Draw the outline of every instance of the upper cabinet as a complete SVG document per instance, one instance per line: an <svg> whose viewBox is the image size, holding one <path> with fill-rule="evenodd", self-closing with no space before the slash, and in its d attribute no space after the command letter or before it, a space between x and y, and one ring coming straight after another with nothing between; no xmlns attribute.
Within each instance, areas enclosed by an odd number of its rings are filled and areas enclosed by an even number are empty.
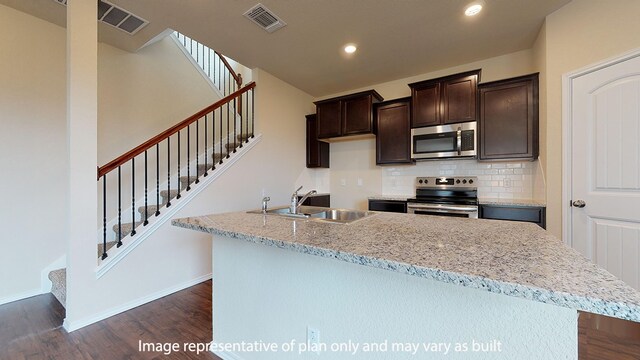
<svg viewBox="0 0 640 360"><path fill-rule="evenodd" d="M329 160L329 144L325 142L322 142L317 139L317 121L316 114L306 115L306 168L329 168L330 161Z"/></svg>
<svg viewBox="0 0 640 360"><path fill-rule="evenodd" d="M315 102L316 106L317 120L317 133L318 139L326 139L345 136L368 134L374 134L373 113L373 104L384 100L375 90L368 90L363 92Z"/></svg>
<svg viewBox="0 0 640 360"><path fill-rule="evenodd" d="M538 73L530 75L487 83L479 85L480 103L479 138L480 149L478 159L487 160L529 159L534 161L538 156L539 147L538 90Z"/></svg>
<svg viewBox="0 0 640 360"><path fill-rule="evenodd" d="M376 164L380 165L391 164L405 164L412 163L411 156L410 131L410 110L411 98L404 98L377 104L375 108L375 121L377 130L376 143Z"/></svg>
<svg viewBox="0 0 640 360"><path fill-rule="evenodd" d="M477 86L480 75L480 69L467 72L410 84L412 101L411 124L412 128L473 121L477 121Z"/></svg>

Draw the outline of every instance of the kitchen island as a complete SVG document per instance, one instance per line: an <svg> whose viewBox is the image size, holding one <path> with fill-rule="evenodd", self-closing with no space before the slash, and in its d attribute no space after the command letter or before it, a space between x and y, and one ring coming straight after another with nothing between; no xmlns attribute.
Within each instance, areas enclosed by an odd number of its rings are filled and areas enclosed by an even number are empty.
<svg viewBox="0 0 640 360"><path fill-rule="evenodd" d="M347 224L238 212L173 220L174 225L213 234L214 338L215 343L267 341L277 344L279 352L217 351L223 358L258 359L318 358L317 354L295 346L295 351L286 352L283 343L307 343L307 326L320 330L320 357L328 359L393 359L416 358L495 359L577 359L577 309L640 322L640 294L533 224L487 220L381 213ZM405 351L391 346L406 343ZM364 352L366 344L378 351Z"/></svg>

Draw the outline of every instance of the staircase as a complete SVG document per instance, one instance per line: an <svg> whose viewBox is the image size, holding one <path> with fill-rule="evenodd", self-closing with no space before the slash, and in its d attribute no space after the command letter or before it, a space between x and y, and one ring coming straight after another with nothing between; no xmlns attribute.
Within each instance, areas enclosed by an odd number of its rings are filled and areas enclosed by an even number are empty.
<svg viewBox="0 0 640 360"><path fill-rule="evenodd" d="M226 162L232 163L252 146L245 146L254 142L254 90L256 85L252 82L241 88L242 77L234 72L224 56L177 32L172 35L185 51L189 52L202 73L206 74L224 97L216 102L99 168L97 177L101 191L102 226L97 247L98 267L106 271L160 226L167 221L198 192L190 191L201 181L205 187L222 172L226 171ZM52 283L52 293L64 307L66 303L66 268L51 271L48 276Z"/></svg>

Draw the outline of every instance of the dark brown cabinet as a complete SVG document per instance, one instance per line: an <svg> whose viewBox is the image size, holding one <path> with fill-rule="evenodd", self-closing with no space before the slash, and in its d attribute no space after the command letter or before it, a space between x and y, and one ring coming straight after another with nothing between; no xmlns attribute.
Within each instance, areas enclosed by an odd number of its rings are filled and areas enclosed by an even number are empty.
<svg viewBox="0 0 640 360"><path fill-rule="evenodd" d="M329 156L330 144L318 140L317 135L317 123L316 114L311 114L306 116L306 168L330 168Z"/></svg>
<svg viewBox="0 0 640 360"><path fill-rule="evenodd" d="M529 159L534 160L538 157L539 146L538 93L538 73L520 77L492 82L479 85L480 110L479 131L479 159L485 160Z"/></svg>
<svg viewBox="0 0 640 360"><path fill-rule="evenodd" d="M338 137L355 135L370 134L374 134L373 115L373 104L380 102L384 99L374 90L371 90L345 96L315 102L316 106L317 122L317 134L319 139L328 139Z"/></svg>
<svg viewBox="0 0 640 360"><path fill-rule="evenodd" d="M377 131L376 142L376 164L380 165L389 164L401 164L412 163L411 157L410 134L410 112L411 98L404 98L377 104L375 108L375 122Z"/></svg>
<svg viewBox="0 0 640 360"><path fill-rule="evenodd" d="M504 205L480 205L479 218L491 219L530 222L538 224L541 228L546 228L546 208L541 206L526 206Z"/></svg>
<svg viewBox="0 0 640 360"><path fill-rule="evenodd" d="M399 213L407 213L407 202L399 200L384 200L370 199L368 202L368 207L370 211L394 212Z"/></svg>
<svg viewBox="0 0 640 360"><path fill-rule="evenodd" d="M410 84L412 103L411 128L473 121L477 121L477 86L480 75L480 69L467 72Z"/></svg>
<svg viewBox="0 0 640 360"><path fill-rule="evenodd" d="M307 198L303 203L302 205L308 206L329 207L330 207L330 194L315 194L317 195L312 195ZM303 196L298 196L298 201L303 198L301 197Z"/></svg>

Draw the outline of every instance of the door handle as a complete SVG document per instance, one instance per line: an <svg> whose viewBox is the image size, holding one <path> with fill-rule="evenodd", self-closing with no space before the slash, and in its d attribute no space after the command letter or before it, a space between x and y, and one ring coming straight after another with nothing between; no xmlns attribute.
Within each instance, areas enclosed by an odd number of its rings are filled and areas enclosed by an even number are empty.
<svg viewBox="0 0 640 360"><path fill-rule="evenodd" d="M457 149L458 155L461 155L461 135L462 131L461 127L458 127L457 132Z"/></svg>
<svg viewBox="0 0 640 360"><path fill-rule="evenodd" d="M586 205L585 201L581 200L576 200L571 203L572 206L579 208L584 208Z"/></svg>

